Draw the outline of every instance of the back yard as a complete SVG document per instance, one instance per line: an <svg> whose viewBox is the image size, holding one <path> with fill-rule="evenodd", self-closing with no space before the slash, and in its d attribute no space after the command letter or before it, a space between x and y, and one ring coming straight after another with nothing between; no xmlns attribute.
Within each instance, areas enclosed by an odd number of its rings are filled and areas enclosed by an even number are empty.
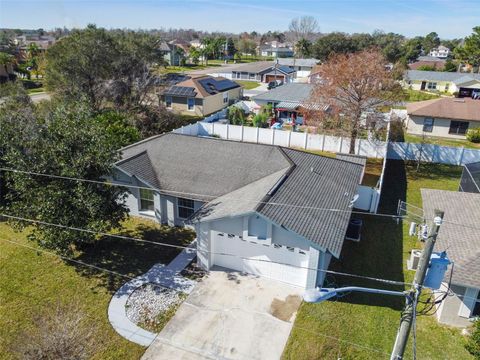
<svg viewBox="0 0 480 360"><path fill-rule="evenodd" d="M351 359L388 359L395 338L404 299L366 294L349 294L343 298L318 304L303 303L297 315L296 321L283 355L283 359ZM414 273L406 270L406 261L412 248L420 248L416 240L408 236L409 221L398 224L393 219L361 214L364 221L361 243L348 242L344 247L340 261L334 261L332 268L344 272L407 282L412 281ZM395 214L398 200L402 199L415 206L421 206L420 187L457 190L461 171L460 167L432 164L422 164L418 173L413 165L408 165L401 161L389 160L387 167L383 193L379 213ZM438 325L434 316L419 316L417 323L417 359L471 359L470 354L463 348L464 340L459 330ZM370 281L336 276L328 276L327 281L331 287L342 285L356 285L394 289L400 288ZM410 342L405 358L412 358L412 345Z"/></svg>
<svg viewBox="0 0 480 360"><path fill-rule="evenodd" d="M80 312L84 319L80 324L81 330L93 335L90 341L84 345L93 349L93 359L139 359L146 349L124 339L114 331L107 319L107 306L114 291L129 279L72 263L66 263L56 256L38 252L20 245L36 246L26 239L26 232L15 232L9 225L0 222L0 277L2 281L0 288L0 359L16 359L15 350L22 347L27 336L38 330L35 325L37 319L47 318L58 305L69 311ZM85 250L74 259L133 277L145 272L154 264L160 262L167 263L178 253L176 249L115 238L104 238ZM177 244L186 244L193 240L193 232L186 230L162 226L148 221L130 219L124 225L121 234L156 241Z"/></svg>

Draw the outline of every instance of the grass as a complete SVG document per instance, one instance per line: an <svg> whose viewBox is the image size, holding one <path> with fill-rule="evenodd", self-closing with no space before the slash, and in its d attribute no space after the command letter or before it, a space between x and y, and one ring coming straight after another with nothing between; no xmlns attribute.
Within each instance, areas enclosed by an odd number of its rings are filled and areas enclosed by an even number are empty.
<svg viewBox="0 0 480 360"><path fill-rule="evenodd" d="M429 100L438 98L441 96L439 95L417 90L409 89L405 89L405 94L406 92L407 98L404 100L408 102L413 102Z"/></svg>
<svg viewBox="0 0 480 360"><path fill-rule="evenodd" d="M334 301L329 301L318 304L303 303L300 308L288 342L283 354L283 359L307 360L320 359L388 359L393 345L404 301L402 298L368 294L353 293ZM332 261L331 268L338 271L401 281L412 281L414 273L406 269L406 261L412 248L420 248L416 240L408 236L408 221L398 224L393 219L366 215L359 215L364 221L361 243L347 242L344 246L340 259ZM436 188L456 191L461 173L461 167L435 164L422 164L417 173L415 164L406 164L402 161L389 160L387 164L386 175L380 208L380 213L395 214L398 200L402 199L415 206L421 206L420 188ZM417 359L468 359L472 358L464 348L464 339L459 330L438 324L434 316L419 316L417 320ZM328 286L354 285L402 290L402 287L381 284L371 281L345 277L329 276L326 281ZM412 358L412 344L408 343L406 358Z"/></svg>
<svg viewBox="0 0 480 360"><path fill-rule="evenodd" d="M210 60L208 64L209 65L200 64L194 65L196 64L188 64L184 66L172 66L162 67L158 68L158 72L161 74L174 73L179 73L205 69L210 68L222 66L220 64L210 63Z"/></svg>
<svg viewBox="0 0 480 360"><path fill-rule="evenodd" d="M0 359L15 359L12 350L22 338L22 334L30 329L34 317L47 314L52 307L59 303L68 306L77 302L88 319L85 326L95 324L95 352L94 359L139 359L146 348L125 340L112 329L107 317L107 307L114 291L128 279L62 260L56 256L39 252L4 241L10 240L23 245L37 247L26 239L27 232L16 232L6 223L0 223L0 278L2 282L0 289ZM75 259L130 276L136 276L143 273L157 262L169 262L178 253L178 249L157 246L150 244L112 238L103 238L94 245L86 248ZM161 226L152 222L133 218L125 222L123 229L117 233L155 241L167 242L174 244L187 244L194 238L193 232L184 229Z"/></svg>
<svg viewBox="0 0 480 360"><path fill-rule="evenodd" d="M236 82L242 86L243 86L245 90L248 90L256 88L260 86L261 84L262 83L252 81L248 81L236 80L234 81Z"/></svg>
<svg viewBox="0 0 480 360"><path fill-rule="evenodd" d="M435 137L425 136L425 138L419 135L408 134L406 132L404 135L404 142L417 143L423 143L451 147L463 147L471 149L480 149L480 143L473 143L465 139L452 139L439 137Z"/></svg>
<svg viewBox="0 0 480 360"><path fill-rule="evenodd" d="M45 91L46 90L42 87L38 88L30 89L27 90L27 94L44 93Z"/></svg>

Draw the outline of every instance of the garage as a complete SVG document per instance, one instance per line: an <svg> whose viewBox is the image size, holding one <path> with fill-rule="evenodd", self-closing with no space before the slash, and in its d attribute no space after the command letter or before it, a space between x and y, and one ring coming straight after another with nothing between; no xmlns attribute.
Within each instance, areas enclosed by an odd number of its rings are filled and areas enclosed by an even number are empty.
<svg viewBox="0 0 480 360"><path fill-rule="evenodd" d="M309 264L309 256L308 252L297 248L283 246L276 244L262 244L263 240L249 241L243 239L235 235L222 233L212 231L211 237L212 241L213 259L213 265L219 266L268 278L294 285L302 287L306 286L308 272L307 268ZM225 254L234 254L235 256L227 255Z"/></svg>
<svg viewBox="0 0 480 360"><path fill-rule="evenodd" d="M266 75L265 78L265 82L268 83L277 80L285 82L285 76L283 75Z"/></svg>

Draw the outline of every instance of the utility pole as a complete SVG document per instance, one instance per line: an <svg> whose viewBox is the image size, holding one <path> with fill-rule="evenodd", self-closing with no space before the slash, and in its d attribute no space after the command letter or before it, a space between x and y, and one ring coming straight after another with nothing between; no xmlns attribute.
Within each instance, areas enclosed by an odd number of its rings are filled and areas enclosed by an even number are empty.
<svg viewBox="0 0 480 360"><path fill-rule="evenodd" d="M435 209L435 216L426 241L425 246L420 257L414 279L413 286L409 291L409 296L407 298L407 303L401 319L400 325L390 360L401 360L403 357L409 336L412 324L414 313L414 308L417 303L416 301L420 295L424 282L427 270L429 266L430 260L444 213Z"/></svg>

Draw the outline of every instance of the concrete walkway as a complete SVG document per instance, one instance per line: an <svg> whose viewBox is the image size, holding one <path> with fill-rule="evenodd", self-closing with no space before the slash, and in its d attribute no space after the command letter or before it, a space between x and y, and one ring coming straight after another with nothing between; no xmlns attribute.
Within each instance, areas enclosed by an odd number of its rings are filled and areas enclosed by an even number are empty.
<svg viewBox="0 0 480 360"><path fill-rule="evenodd" d="M146 273L133 279L126 283L113 295L108 308L108 317L110 322L113 327L120 335L129 340L143 346L149 346L158 334L150 332L139 327L128 319L126 315L126 304L129 297L136 289L148 283L152 283L189 294L194 288L195 282L181 276L180 273L196 256L196 239L166 266L163 264L156 264Z"/></svg>

